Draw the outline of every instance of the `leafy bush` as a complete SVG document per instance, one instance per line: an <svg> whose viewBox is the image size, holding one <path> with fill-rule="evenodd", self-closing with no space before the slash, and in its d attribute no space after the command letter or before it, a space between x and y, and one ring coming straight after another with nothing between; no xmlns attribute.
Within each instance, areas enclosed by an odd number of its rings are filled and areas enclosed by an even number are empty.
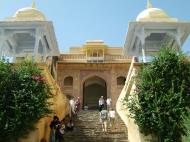
<svg viewBox="0 0 190 142"><path fill-rule="evenodd" d="M190 116L188 116L186 120L185 118L185 124L187 128L187 136L184 136L183 139L184 142L190 142Z"/></svg>
<svg viewBox="0 0 190 142"><path fill-rule="evenodd" d="M131 113L130 117L134 118L142 133L146 134L144 135L152 134L157 136L157 141L162 142L182 142L182 136L187 134L187 132L184 121L184 118L188 116L188 111L190 99L190 63L186 56L182 53L179 53L174 50L170 48L162 49L158 56L154 58L154 60L149 65L143 66L138 75L136 79L136 88L135 93L131 95L127 101L128 108Z"/></svg>
<svg viewBox="0 0 190 142"><path fill-rule="evenodd" d="M0 131L1 129L0 137L0 141L5 142L15 142L20 138L28 134L28 132L34 128L35 123L37 123L39 119L45 116L50 113L49 106L50 105L47 101L48 98L50 98L49 87L45 82L40 70L31 62L24 62L17 66L12 66L8 63L0 62L0 119Z"/></svg>

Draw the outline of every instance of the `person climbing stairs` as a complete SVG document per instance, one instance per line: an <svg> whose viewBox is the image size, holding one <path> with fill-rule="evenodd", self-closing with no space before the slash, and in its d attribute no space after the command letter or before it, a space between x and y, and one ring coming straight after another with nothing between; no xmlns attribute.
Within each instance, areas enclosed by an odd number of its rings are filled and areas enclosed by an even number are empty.
<svg viewBox="0 0 190 142"><path fill-rule="evenodd" d="M118 115L116 118L115 128L111 130L108 124L108 131L103 133L101 124L99 120L99 111L91 110L87 110L89 111L81 111L78 113L78 117L76 118L74 122L75 124L74 130L69 132L66 132L64 135L64 141L67 142L128 142L127 135L127 129L125 125L119 117Z"/></svg>

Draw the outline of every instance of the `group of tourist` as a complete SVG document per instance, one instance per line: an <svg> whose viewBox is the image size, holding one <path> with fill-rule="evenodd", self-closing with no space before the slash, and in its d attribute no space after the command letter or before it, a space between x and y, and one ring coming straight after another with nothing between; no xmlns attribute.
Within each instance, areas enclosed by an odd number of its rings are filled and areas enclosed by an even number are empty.
<svg viewBox="0 0 190 142"><path fill-rule="evenodd" d="M74 121L73 121L78 112L79 112L80 108L80 99L79 96L76 100L73 98L72 97L69 101L70 114L66 116L63 120L60 121L58 117L58 116L55 115L52 120L50 126L51 131L50 136L50 142L62 142L64 141L64 137L63 137L65 133L66 132L73 131L74 127Z"/></svg>
<svg viewBox="0 0 190 142"><path fill-rule="evenodd" d="M65 132L73 131L74 127L74 121L73 121L75 114L77 114L79 112L80 108L80 98L78 97L75 101L74 98L73 98L69 100L70 110L70 114L66 116L63 120L60 121L58 117L58 116L55 115L52 120L50 126L51 131L50 136L50 142L63 142L64 140L64 136ZM100 122L102 125L102 131L107 133L108 123L112 131L113 127L114 129L115 124L115 120L116 114L114 109L112 108L111 107L111 98L107 98L105 101L102 95L99 99L99 116Z"/></svg>
<svg viewBox="0 0 190 142"><path fill-rule="evenodd" d="M76 101L74 98L72 98L69 100L70 110L70 116L77 115L78 111L79 113L81 103L80 102L80 97L77 97Z"/></svg>
<svg viewBox="0 0 190 142"><path fill-rule="evenodd" d="M111 107L111 98L107 98L106 101L104 99L102 95L99 99L99 108L100 118L100 122L102 125L102 130L103 132L107 132L107 128L108 124L109 121L109 125L111 129L112 131L115 125L115 120L116 114L114 109L112 108ZM107 106L107 110L106 108Z"/></svg>
<svg viewBox="0 0 190 142"><path fill-rule="evenodd" d="M55 115L53 118L53 119L50 124L50 130L51 128L50 135L50 142L63 142L64 140L64 136L65 132L73 131L74 127L74 123L72 117L71 119L69 115L68 115L62 120L60 121L58 117L58 116Z"/></svg>
<svg viewBox="0 0 190 142"><path fill-rule="evenodd" d="M105 102L105 100L104 99L102 95L99 99L99 111L100 111L107 106L107 110L109 110L111 107L111 98L108 97Z"/></svg>

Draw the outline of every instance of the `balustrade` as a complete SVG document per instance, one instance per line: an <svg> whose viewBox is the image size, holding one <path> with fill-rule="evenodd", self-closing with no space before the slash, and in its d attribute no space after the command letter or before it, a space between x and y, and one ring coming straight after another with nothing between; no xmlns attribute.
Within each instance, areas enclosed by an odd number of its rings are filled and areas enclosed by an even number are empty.
<svg viewBox="0 0 190 142"><path fill-rule="evenodd" d="M124 61L131 60L131 57L127 57L122 55L108 55L96 57L83 55L77 54L63 54L59 57L59 61L66 61L73 62L71 61L76 62L74 61L81 62L110 62L115 61L113 62L117 61L119 62Z"/></svg>

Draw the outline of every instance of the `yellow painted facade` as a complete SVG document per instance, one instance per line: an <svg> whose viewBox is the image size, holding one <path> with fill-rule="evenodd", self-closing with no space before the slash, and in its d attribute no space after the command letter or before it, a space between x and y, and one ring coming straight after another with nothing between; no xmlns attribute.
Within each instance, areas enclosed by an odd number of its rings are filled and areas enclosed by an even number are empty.
<svg viewBox="0 0 190 142"><path fill-rule="evenodd" d="M43 64L37 64L37 66L41 69L45 79L48 84L51 88L51 94L54 96L48 101L52 103L51 107L51 111L52 109L54 113L52 114L48 117L42 118L36 125L36 129L29 134L26 138L20 140L19 142L39 142L43 139L47 140L45 141L48 142L49 142L50 138L50 124L55 113L59 118L60 120L64 118L68 113L69 115L69 108L68 101L65 95L61 92L60 88L55 81L50 73L48 68L47 65Z"/></svg>
<svg viewBox="0 0 190 142"><path fill-rule="evenodd" d="M98 40L91 40L93 41L88 41L80 47L74 47L70 48L70 52L66 54L61 54L58 59L56 68L57 72L56 80L64 94L70 97L74 97L75 98L80 97L83 108L86 104L90 108L97 108L98 100L100 96L104 96L104 100L109 97L112 99L112 106L114 107L119 94L122 88L125 83L125 78L132 58L123 56L123 49L120 47L110 47L102 41ZM71 79L71 83L69 85L67 82L68 77ZM96 88L96 90L93 89Z"/></svg>
<svg viewBox="0 0 190 142"><path fill-rule="evenodd" d="M131 56L142 56L145 63L146 61L145 56L150 53L157 53L160 41L166 39L170 34L170 42L179 49L189 34L182 28L190 29L189 23L181 23L176 19L171 17L164 11L158 8L154 8L149 0L147 0L147 8L138 15L135 21L130 22L124 49L121 47L110 47L100 40L91 40L78 47L71 47L69 53L59 53L52 22L46 20L45 15L36 8L35 3L33 3L31 7L28 7L17 10L13 16L6 19L4 22L0 23L3 28L2 33L11 30L4 25L5 21L11 26L14 27L10 33L11 40L8 37L0 39L2 43L6 41L8 47L16 47L15 43L19 42L19 40L26 41L32 43L28 48L24 42L23 44L23 48L16 59L21 59L26 58L27 54L31 55L35 54L35 61L40 63L42 62L47 64L37 64L43 72L48 84L52 87L53 99L48 100L53 103L52 108L61 120L63 118L69 113L68 102L66 96L75 98L80 97L82 103L81 107L87 106L91 109L97 109L98 100L100 96L104 96L105 99L109 97L112 99L112 107L116 107L119 114L128 128L129 142L143 142L147 141L143 135L142 137L135 122L126 116L127 111L120 101L125 97L126 93L131 93L135 87L135 83L132 79L135 73L135 69L143 64L135 63ZM20 140L20 142L40 142L43 138L48 142L50 130L49 125L53 115L50 117L42 118L36 126L36 130L30 133L28 137L25 139ZM0 51L4 50L0 46Z"/></svg>

